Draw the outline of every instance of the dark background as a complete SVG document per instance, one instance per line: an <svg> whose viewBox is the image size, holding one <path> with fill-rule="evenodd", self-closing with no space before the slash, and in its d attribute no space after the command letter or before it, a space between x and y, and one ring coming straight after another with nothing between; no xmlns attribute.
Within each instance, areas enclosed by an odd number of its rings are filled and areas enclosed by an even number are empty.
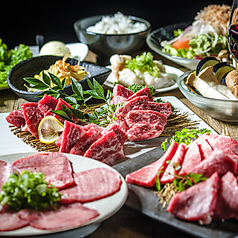
<svg viewBox="0 0 238 238"><path fill-rule="evenodd" d="M156 29L159 27L176 23L188 21L192 21L198 11L209 4L223 4L232 5L232 0L180 0L176 1L164 0L146 0L142 1L136 0L86 0L82 1L78 0L74 1L70 0L58 1L25 1L27 2L20 1L17 3L8 0L9 2L5 2L6 5L2 4L0 16L0 37L8 46L8 48L12 48L20 43L31 45L35 45L35 36L38 34L42 34L45 38L45 42L52 40L60 40L66 43L74 42L78 41L73 28L73 24L76 20L93 15L110 14L120 11L124 14L138 16L147 19L152 24L152 30Z"/></svg>

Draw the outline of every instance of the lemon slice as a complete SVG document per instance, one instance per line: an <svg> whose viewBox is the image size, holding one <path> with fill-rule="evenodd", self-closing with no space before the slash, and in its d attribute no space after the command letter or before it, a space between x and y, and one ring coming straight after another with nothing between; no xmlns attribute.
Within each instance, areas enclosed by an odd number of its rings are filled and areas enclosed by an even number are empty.
<svg viewBox="0 0 238 238"><path fill-rule="evenodd" d="M58 119L53 116L45 116L41 121L38 127L38 133L39 139L42 143L46 143L47 144L55 142L59 136L59 132L61 132L64 130L64 126Z"/></svg>

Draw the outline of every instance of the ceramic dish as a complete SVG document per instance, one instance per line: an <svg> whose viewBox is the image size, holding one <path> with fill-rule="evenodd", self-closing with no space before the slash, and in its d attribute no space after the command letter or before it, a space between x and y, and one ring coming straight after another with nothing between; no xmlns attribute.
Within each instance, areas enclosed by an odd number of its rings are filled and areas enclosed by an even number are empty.
<svg viewBox="0 0 238 238"><path fill-rule="evenodd" d="M194 94L186 85L184 81L189 75L192 71L185 73L178 78L177 83L180 90L186 98L196 106L205 112L210 116L218 120L230 122L238 122L238 101L234 100L227 100L215 99L206 97L199 95Z"/></svg>
<svg viewBox="0 0 238 238"><path fill-rule="evenodd" d="M25 237L42 235L46 238L61 237L83 237L89 234L95 230L99 225L99 223L108 218L118 211L122 206L125 202L128 194L127 187L126 183L121 175L118 173L121 178L122 182L120 190L116 193L108 197L92 202L84 203L84 207L85 206L92 209L96 209L100 215L96 218L87 223L83 226L71 229L66 230L52 231L41 230L33 228L29 226L14 231L4 232L0 232L0 236L15 237L13 236L21 237ZM71 162L74 172L84 171L89 169L102 167L111 169L111 170L115 171L113 168L105 164L95 160L76 155L69 154L65 154ZM27 152L25 153L20 153L4 155L0 157L0 159L5 161L11 163L18 159L35 153L33 152Z"/></svg>
<svg viewBox="0 0 238 238"><path fill-rule="evenodd" d="M147 36L150 31L151 27L150 23L148 21L138 17L132 16L128 16L135 22L140 22L146 24L147 29L143 31L135 33L121 34L102 34L91 32L86 30L88 27L93 25L101 20L104 15L99 15L97 16L93 16L78 20L74 24L75 32L80 42L84 43L88 45L89 49L101 57L109 57L114 54L129 54L138 51L144 44Z"/></svg>
<svg viewBox="0 0 238 238"><path fill-rule="evenodd" d="M149 34L146 40L147 45L154 51L159 54L168 59L176 63L189 69L195 69L199 61L200 60L194 59L188 59L171 55L163 52L162 49L161 42L165 40L170 40L174 38L174 30L180 29L184 29L191 24L187 23L178 23L180 24L175 24L163 27L160 28L154 31Z"/></svg>
<svg viewBox="0 0 238 238"><path fill-rule="evenodd" d="M183 74L184 73L183 71L171 66L165 65L164 65L166 69L166 72L169 73L175 82L172 86L167 87L158 89L156 89L156 93L161 93L170 91L176 89L178 87L176 83L177 78ZM104 85L110 88L113 88L114 86L115 81L112 75L113 74L110 74L104 83ZM106 67L109 68L111 68L111 66Z"/></svg>
<svg viewBox="0 0 238 238"><path fill-rule="evenodd" d="M58 60L63 58L58 56L37 56L39 57L34 57L27 60L21 62L12 68L8 76L7 81L10 88L19 96L29 101L37 101L41 98L34 97L40 92L28 92L24 84L26 84L23 78L26 77L31 77L45 69L47 69ZM81 64L89 74L90 76L80 81L80 83L83 87L84 91L85 90L89 89L87 82L87 78L91 80L94 78L102 85L112 70L90 63L84 62L80 62L80 66ZM71 85L65 86L65 92L69 95L73 94ZM72 65L78 64L78 60L72 59L65 60Z"/></svg>

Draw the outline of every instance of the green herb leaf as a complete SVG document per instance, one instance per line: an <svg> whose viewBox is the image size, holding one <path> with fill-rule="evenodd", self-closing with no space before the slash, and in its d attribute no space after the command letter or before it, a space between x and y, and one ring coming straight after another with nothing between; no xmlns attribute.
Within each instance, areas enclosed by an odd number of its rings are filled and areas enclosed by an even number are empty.
<svg viewBox="0 0 238 238"><path fill-rule="evenodd" d="M46 73L43 72L42 75L43 80L46 85L50 86L51 82L50 78L49 77Z"/></svg>
<svg viewBox="0 0 238 238"><path fill-rule="evenodd" d="M84 100L83 88L81 84L77 82L73 77L71 80L72 88L73 92L82 100Z"/></svg>
<svg viewBox="0 0 238 238"><path fill-rule="evenodd" d="M62 86L60 79L55 75L49 72L48 72L53 83L59 87L59 88L63 89Z"/></svg>

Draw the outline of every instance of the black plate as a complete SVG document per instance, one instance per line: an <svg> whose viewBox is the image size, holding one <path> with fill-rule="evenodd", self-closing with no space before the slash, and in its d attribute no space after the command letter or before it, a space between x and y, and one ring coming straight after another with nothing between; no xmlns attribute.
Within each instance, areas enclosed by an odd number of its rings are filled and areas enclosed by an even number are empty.
<svg viewBox="0 0 238 238"><path fill-rule="evenodd" d="M54 56L41 56L37 57L34 57L21 62L12 68L8 76L7 81L10 88L19 96L29 101L36 102L41 98L35 97L40 92L28 92L24 84L28 84L22 79L25 77L32 77L36 74L38 74L43 70L47 69L58 60L62 59L62 57ZM111 70L101 66L86 62L80 62L81 66L85 67L85 69L91 76L84 79L79 82L83 87L84 91L88 89L87 79L93 80L91 79L95 78L102 85L109 75ZM69 95L73 94L71 85L65 86L65 92ZM66 62L72 65L76 65L78 62L78 60L67 58Z"/></svg>
<svg viewBox="0 0 238 238"><path fill-rule="evenodd" d="M185 232L197 237L222 238L228 238L234 237L238 235L238 221L234 220L228 220L224 222L213 222L209 225L204 225L202 226L195 222L190 222L178 219L171 214L166 211L166 208L162 208L162 206L159 202L158 198L155 194L153 189L149 189L138 186L132 184L128 184L129 192L128 199L126 205L160 222L165 223L178 229ZM133 158L114 166L115 169L121 173L124 177L128 174L142 167L155 161L162 156L164 152L163 152L160 147L160 146L142 155ZM165 139L161 137L161 142Z"/></svg>

